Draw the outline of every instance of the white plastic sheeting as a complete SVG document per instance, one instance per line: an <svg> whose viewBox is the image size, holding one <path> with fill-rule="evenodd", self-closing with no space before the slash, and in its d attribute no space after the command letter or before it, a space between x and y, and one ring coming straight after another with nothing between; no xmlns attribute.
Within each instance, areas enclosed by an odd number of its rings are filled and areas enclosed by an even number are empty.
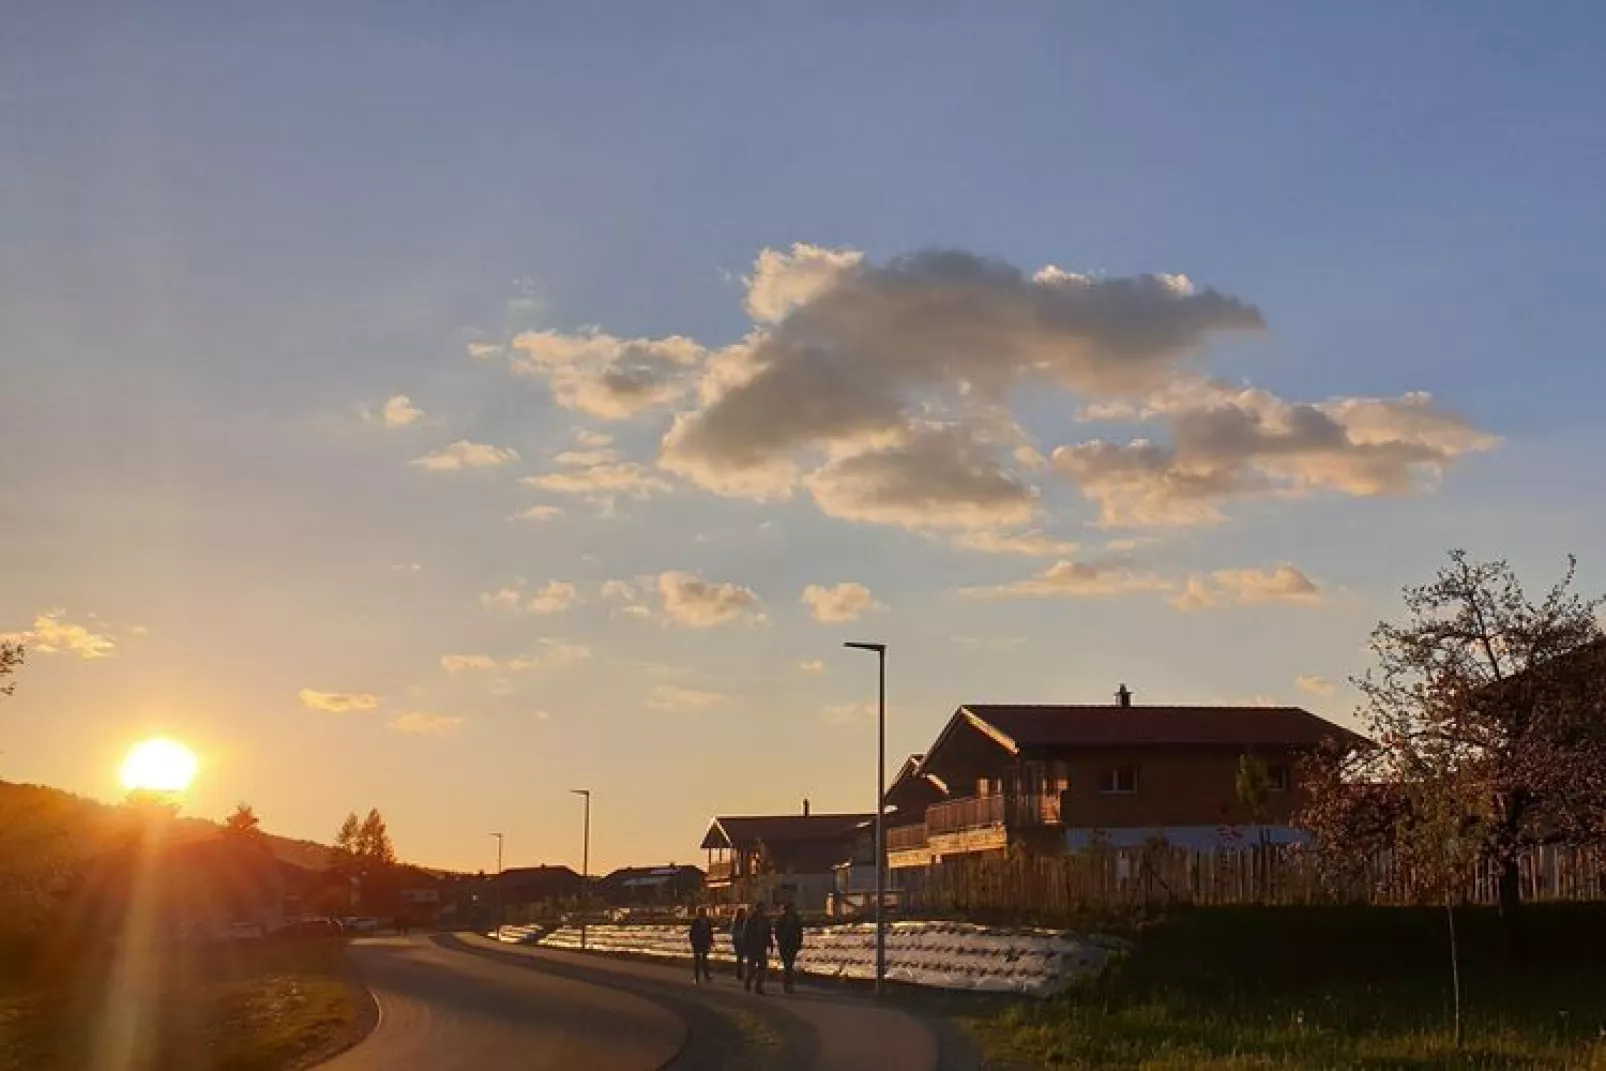
<svg viewBox="0 0 1606 1071"><path fill-rule="evenodd" d="M1118 939L1045 930L994 928L954 922L897 922L887 925L887 979L895 982L946 989L1050 996L1077 981L1097 976L1111 960L1130 946ZM823 977L871 980L875 972L875 929L872 923L808 929L797 967L805 973ZM593 951L681 958L690 956L684 925L596 925L586 928L586 947ZM562 927L544 935L534 927L505 927L495 936L505 942L526 943L537 940L545 947L579 950L581 939L579 927ZM727 962L732 959L728 933L716 932L716 945L711 958Z"/></svg>

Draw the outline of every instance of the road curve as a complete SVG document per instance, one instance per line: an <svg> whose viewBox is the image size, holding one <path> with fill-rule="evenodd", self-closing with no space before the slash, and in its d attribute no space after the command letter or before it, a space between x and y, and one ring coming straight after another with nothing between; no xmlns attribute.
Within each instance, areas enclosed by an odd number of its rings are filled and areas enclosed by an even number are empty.
<svg viewBox="0 0 1606 1071"><path fill-rule="evenodd" d="M538 1069L594 1069L598 1071L654 1071L673 1059L686 1041L686 1028L679 1018L651 1001L604 986L593 985L480 957L447 951L423 937L360 940L349 946L355 965L379 1003L380 1019L371 1036L323 1066L318 1071L486 1071L503 1068Z"/></svg>

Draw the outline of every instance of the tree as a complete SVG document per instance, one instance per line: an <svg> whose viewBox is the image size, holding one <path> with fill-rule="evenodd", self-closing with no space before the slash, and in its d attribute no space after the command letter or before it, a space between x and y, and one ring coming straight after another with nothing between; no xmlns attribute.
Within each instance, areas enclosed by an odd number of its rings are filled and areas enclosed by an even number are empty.
<svg viewBox="0 0 1606 1071"><path fill-rule="evenodd" d="M14 692L16 682L13 678L15 673L23 664L25 657L25 648L19 643L0 640L0 697L9 696Z"/></svg>
<svg viewBox="0 0 1606 1071"><path fill-rule="evenodd" d="M1371 637L1376 666L1354 682L1364 697L1362 712L1377 746L1366 751L1324 755L1309 771L1312 803L1300 821L1317 836L1325 862L1340 869L1386 850L1394 853L1422 896L1452 905L1473 865L1489 862L1497 870L1499 903L1512 959L1523 957L1519 857L1534 843L1599 843L1606 839L1606 643L1596 612L1603 600L1582 598L1573 591L1575 563L1570 557L1562 578L1537 602L1530 599L1505 561L1479 562L1456 550L1431 583L1404 591L1405 620L1380 624Z"/></svg>
<svg viewBox="0 0 1606 1071"><path fill-rule="evenodd" d="M231 814L225 819L222 830L224 837L234 843L264 850L268 847L265 834L260 827L260 820L249 803L241 802Z"/></svg>
<svg viewBox="0 0 1606 1071"><path fill-rule="evenodd" d="M356 855L371 867L387 867L395 865L396 857L385 821L377 809L371 809L363 820L356 835Z"/></svg>
<svg viewBox="0 0 1606 1071"><path fill-rule="evenodd" d="M349 872L357 860L360 831L359 819L354 812L349 812L339 828L335 839L330 864L330 869L343 873Z"/></svg>

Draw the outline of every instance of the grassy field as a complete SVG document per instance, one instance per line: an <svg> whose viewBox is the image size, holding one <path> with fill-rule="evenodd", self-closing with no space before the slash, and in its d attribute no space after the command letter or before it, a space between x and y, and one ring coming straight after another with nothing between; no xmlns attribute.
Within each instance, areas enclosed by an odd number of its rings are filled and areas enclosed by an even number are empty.
<svg viewBox="0 0 1606 1071"><path fill-rule="evenodd" d="M1457 1050L1452 1026L1450 977L1444 911L1380 908L1213 908L1179 912L1142 930L1136 952L1097 983L1042 1004L1011 1004L990 1014L965 1014L965 1026L976 1036L993 1067L1193 1069L1306 1068L1606 1068L1606 904L1533 908L1530 916L1531 966L1516 972L1504 963L1498 920L1491 911L1460 911L1465 1044Z"/></svg>
<svg viewBox="0 0 1606 1071"><path fill-rule="evenodd" d="M339 942L263 942L187 949L169 945L156 964L131 977L128 989L141 1009L136 1029L121 1032L119 1010L129 1003L109 999L115 962L107 956L82 956L10 978L0 990L0 1071L63 1071L93 1066L109 1048L134 1057L115 1066L154 1071L286 1071L330 1045L353 1028L355 1012Z"/></svg>

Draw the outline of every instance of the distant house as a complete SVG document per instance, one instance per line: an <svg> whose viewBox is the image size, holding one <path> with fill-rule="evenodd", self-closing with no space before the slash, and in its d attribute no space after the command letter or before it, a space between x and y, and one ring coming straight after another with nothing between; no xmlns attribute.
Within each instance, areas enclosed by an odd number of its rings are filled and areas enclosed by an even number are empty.
<svg viewBox="0 0 1606 1071"><path fill-rule="evenodd" d="M1123 685L1113 705L966 705L956 710L925 754L909 758L887 791L889 867L922 867L945 858L1019 850L1036 854L1059 854L1087 846L1097 838L1117 848L1161 839L1174 845L1206 850L1247 839L1291 843L1305 838L1288 824L1303 799L1296 775L1296 758L1327 741L1363 746L1365 738L1299 708L1238 706L1138 706ZM1239 792L1240 769L1256 770L1260 790L1247 801Z"/></svg>
<svg viewBox="0 0 1606 1071"><path fill-rule="evenodd" d="M791 902L808 911L822 908L837 886L836 867L853 858L863 824L874 817L867 814L811 814L806 800L801 814L758 816L721 816L713 819L700 846L708 853L706 886L714 901L724 903Z"/></svg>
<svg viewBox="0 0 1606 1071"><path fill-rule="evenodd" d="M568 866L541 865L533 867L509 868L503 871L495 882L493 896L500 895L503 910L523 909L555 906L561 902L578 899L583 885L580 875Z"/></svg>
<svg viewBox="0 0 1606 1071"><path fill-rule="evenodd" d="M627 867L616 870L597 881L597 892L600 900L612 907L655 907L692 903L698 898L704 886L704 871L694 866L672 864L660 867Z"/></svg>

